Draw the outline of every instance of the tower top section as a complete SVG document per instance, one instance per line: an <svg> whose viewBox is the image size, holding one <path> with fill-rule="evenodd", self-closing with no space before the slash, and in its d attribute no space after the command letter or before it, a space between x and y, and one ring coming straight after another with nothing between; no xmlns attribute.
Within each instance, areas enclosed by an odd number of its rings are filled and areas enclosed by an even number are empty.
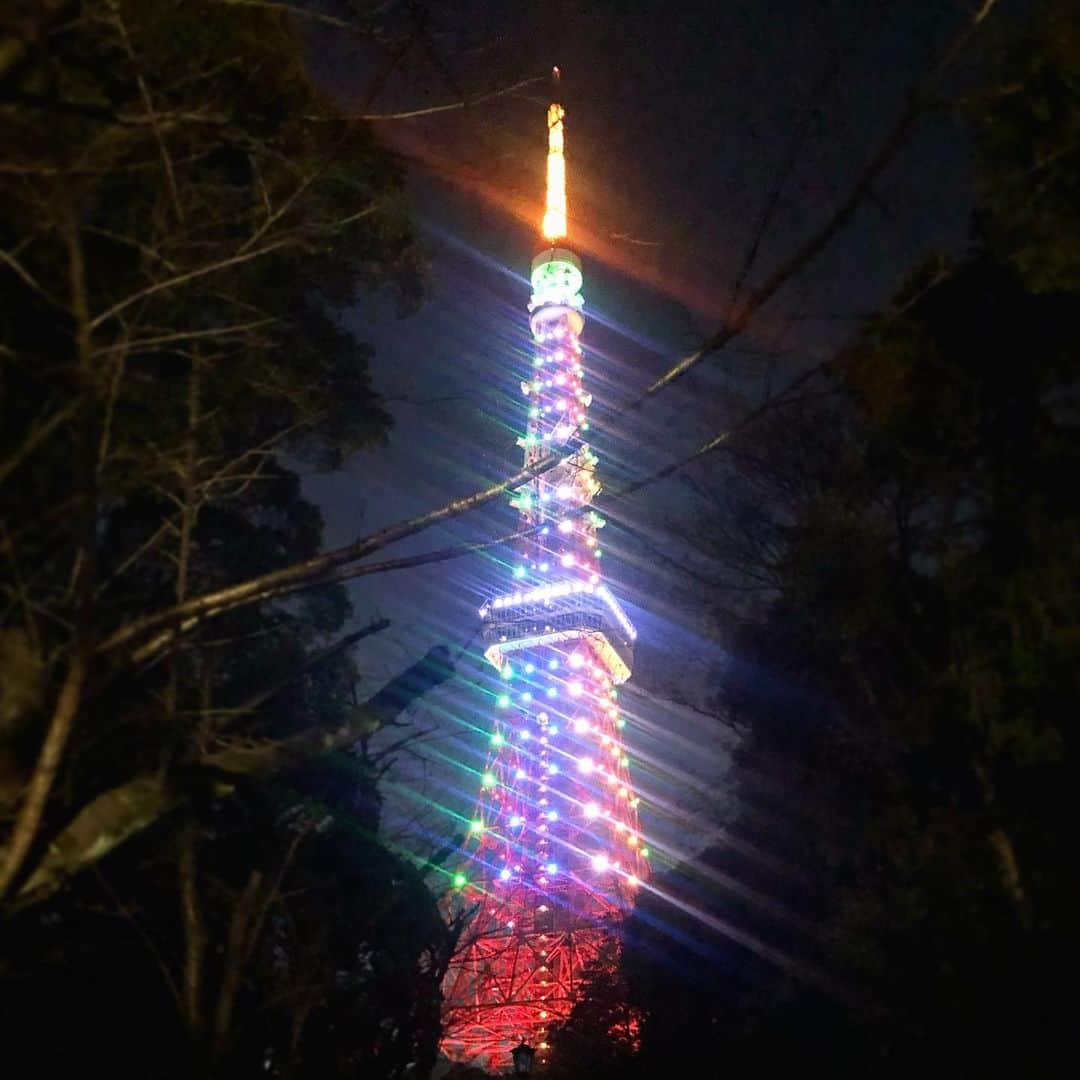
<svg viewBox="0 0 1080 1080"><path fill-rule="evenodd" d="M542 234L550 243L567 237L566 165L565 160L564 129L565 109L556 100L549 105L547 116L548 129L547 184L545 211L542 224ZM553 69L553 96L558 96L560 73L557 67Z"/></svg>

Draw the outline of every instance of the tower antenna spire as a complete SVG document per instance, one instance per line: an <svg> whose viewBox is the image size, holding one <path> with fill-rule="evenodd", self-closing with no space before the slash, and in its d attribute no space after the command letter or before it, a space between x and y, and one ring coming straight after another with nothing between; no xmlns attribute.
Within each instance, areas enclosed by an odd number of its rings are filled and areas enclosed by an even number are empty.
<svg viewBox="0 0 1080 1080"><path fill-rule="evenodd" d="M541 230L544 238L553 244L558 240L567 238L566 166L565 159L564 126L565 110L559 102L561 79L561 70L557 66L552 69L552 102L549 106L547 116L548 130L547 183L545 211Z"/></svg>

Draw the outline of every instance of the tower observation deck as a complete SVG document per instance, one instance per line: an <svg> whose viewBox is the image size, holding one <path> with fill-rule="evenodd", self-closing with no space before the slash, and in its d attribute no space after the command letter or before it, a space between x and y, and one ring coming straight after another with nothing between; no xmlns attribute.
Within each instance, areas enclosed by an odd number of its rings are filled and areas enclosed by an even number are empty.
<svg viewBox="0 0 1080 1080"><path fill-rule="evenodd" d="M514 491L511 501L521 518L521 538L513 549L505 587L480 607L486 657L497 672L489 750L461 864L454 876L454 905L475 911L444 983L444 1053L453 1060L501 1069L509 1062L509 1050L524 1039L545 1062L549 1025L565 1017L580 995L583 972L613 953L606 949L647 871L649 853L639 829L636 796L630 780L617 687L631 674L635 629L602 575L600 534L605 522L590 504L600 491L596 458L587 441L589 396L581 342L584 325L581 260L568 248L563 106L554 102L548 109L547 202L542 231L546 245L532 261L529 318L533 344L531 376L521 383L526 418L519 441L527 466L557 456L557 464Z"/></svg>

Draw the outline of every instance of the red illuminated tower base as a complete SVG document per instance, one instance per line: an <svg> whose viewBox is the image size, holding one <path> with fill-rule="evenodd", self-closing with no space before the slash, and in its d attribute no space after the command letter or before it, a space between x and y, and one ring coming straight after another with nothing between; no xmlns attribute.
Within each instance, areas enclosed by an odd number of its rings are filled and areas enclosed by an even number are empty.
<svg viewBox="0 0 1080 1080"><path fill-rule="evenodd" d="M474 913L444 984L444 1052L449 1058L502 1071L510 1062L510 1050L524 1040L545 1063L550 1024L566 1017L579 995L584 971L617 951L606 949L646 870L648 853L641 836L623 741L617 686L630 676L635 629L601 575L598 534L605 522L590 506L600 487L595 477L596 458L584 440L590 396L584 389L580 337L584 326L581 265L575 254L557 243L567 234L562 106L549 107L548 199L543 231L550 245L532 261L530 323L534 344L530 376L521 383L529 417L520 441L528 465L556 456L558 464L515 492L512 502L521 514L524 539L517 545L506 590L481 607L487 657L500 677L491 698L495 717L477 807L469 823L468 860L454 876L453 908Z"/></svg>

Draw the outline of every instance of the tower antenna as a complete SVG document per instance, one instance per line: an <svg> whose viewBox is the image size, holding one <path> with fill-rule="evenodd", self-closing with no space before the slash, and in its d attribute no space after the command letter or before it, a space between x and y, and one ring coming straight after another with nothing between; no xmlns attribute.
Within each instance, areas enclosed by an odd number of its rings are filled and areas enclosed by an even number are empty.
<svg viewBox="0 0 1080 1080"><path fill-rule="evenodd" d="M542 223L542 236L554 246L556 241L567 237L567 224L566 169L564 129L565 110L558 100L561 80L561 70L557 66L552 69L552 100L547 112L548 135L547 178L545 211Z"/></svg>

